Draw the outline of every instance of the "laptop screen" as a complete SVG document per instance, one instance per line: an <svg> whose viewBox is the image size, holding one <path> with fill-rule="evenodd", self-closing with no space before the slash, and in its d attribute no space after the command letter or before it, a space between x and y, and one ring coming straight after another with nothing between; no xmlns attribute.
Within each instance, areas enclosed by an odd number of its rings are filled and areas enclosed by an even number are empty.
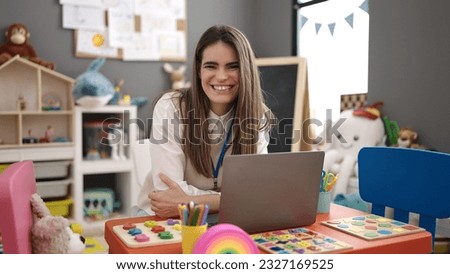
<svg viewBox="0 0 450 274"><path fill-rule="evenodd" d="M316 221L317 205L324 155L324 151L309 151L307 152L289 152L246 155L233 155L225 156L223 164L223 174L221 190L221 199L218 219L218 223L230 223L240 227L249 233L254 233L310 225Z"/></svg>

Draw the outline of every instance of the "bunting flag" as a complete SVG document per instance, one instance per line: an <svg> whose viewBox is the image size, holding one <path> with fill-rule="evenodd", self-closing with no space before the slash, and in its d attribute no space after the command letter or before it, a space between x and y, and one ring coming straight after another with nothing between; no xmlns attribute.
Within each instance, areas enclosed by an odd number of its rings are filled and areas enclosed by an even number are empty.
<svg viewBox="0 0 450 274"><path fill-rule="evenodd" d="M316 34L318 34L319 31L322 25L323 24L317 23L315 23Z"/></svg>
<svg viewBox="0 0 450 274"><path fill-rule="evenodd" d="M350 14L349 16L345 17L346 22L350 25L351 28L353 28L353 23L354 13Z"/></svg>
<svg viewBox="0 0 450 274"><path fill-rule="evenodd" d="M300 15L300 20L298 21L299 27L298 29L301 30L305 26L308 21L310 21L314 22L316 36L319 32L323 24L326 24L331 34L331 36L334 36L335 29L337 24L337 21L329 23L325 20L321 20L324 22L317 21L319 22L315 22L313 18L312 20L310 16L307 17L301 14ZM355 13L353 8L353 13L351 10L347 10L351 13L347 15L342 14L343 16L339 18L343 18L352 29L354 28L354 21ZM360 9L368 13L369 7L369 0L363 0L363 1L358 7ZM357 5L356 3L355 7L356 9ZM326 1L325 3L322 5L325 5ZM333 6L328 6L331 7Z"/></svg>
<svg viewBox="0 0 450 274"><path fill-rule="evenodd" d="M368 13L369 13L369 2L368 4L369 0L364 0L364 2L358 7L361 9Z"/></svg>
<svg viewBox="0 0 450 274"><path fill-rule="evenodd" d="M308 20L308 18L302 15L301 14L300 23L300 27L299 29L301 30Z"/></svg>
<svg viewBox="0 0 450 274"><path fill-rule="evenodd" d="M332 24L328 24L328 27L332 36L333 36L336 23L330 23Z"/></svg>

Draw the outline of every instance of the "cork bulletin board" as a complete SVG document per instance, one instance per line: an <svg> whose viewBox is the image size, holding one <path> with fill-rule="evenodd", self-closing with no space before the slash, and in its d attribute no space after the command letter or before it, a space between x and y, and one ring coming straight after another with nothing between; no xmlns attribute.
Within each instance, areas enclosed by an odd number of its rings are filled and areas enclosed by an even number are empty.
<svg viewBox="0 0 450 274"><path fill-rule="evenodd" d="M181 62L186 60L187 30L186 0L88 0L59 0L63 7L63 28L74 29L74 40L75 56L82 58L91 58L102 57L132 61L168 61Z"/></svg>

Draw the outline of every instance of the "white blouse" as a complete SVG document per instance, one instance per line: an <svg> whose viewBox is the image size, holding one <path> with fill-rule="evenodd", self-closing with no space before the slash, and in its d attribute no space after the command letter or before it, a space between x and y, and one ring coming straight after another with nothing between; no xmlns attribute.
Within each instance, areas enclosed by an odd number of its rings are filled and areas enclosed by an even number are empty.
<svg viewBox="0 0 450 274"><path fill-rule="evenodd" d="M207 178L195 170L189 159L186 159L181 142L184 128L181 124L178 106L178 102L176 102L176 92L169 92L161 97L155 106L153 113L150 148L151 161L152 171L148 174L143 186L138 196L138 207L151 215L154 215L150 208L150 201L147 195L154 191L162 191L168 188L166 184L161 181L158 174L163 173L173 180L178 183L185 193L189 195L220 194L214 190L214 185L213 178ZM225 139L226 133L232 120L232 109L227 114L220 116L210 111L207 121L211 139L218 140L211 145L211 158L215 167L216 165ZM269 136L267 131L260 131L257 146L257 154L267 153L267 148ZM221 187L222 170L220 167L218 177L218 187ZM231 154L232 145L226 151L225 155Z"/></svg>

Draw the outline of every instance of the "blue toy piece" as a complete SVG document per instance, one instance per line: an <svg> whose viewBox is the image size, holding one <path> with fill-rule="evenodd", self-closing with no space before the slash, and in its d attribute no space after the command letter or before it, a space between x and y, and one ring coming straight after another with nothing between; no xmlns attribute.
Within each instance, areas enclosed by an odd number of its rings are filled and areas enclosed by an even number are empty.
<svg viewBox="0 0 450 274"><path fill-rule="evenodd" d="M359 188L362 199L372 203L372 213L381 216L385 216L385 207L390 207L394 209L394 219L408 224L409 218L409 212L420 214L419 226L424 228L432 234L434 239L437 218L450 218L450 203L448 203L450 170L450 154L424 150L393 147L367 147L360 150L358 158L359 168Z"/></svg>
<svg viewBox="0 0 450 274"><path fill-rule="evenodd" d="M77 102L84 97L106 97L110 99L106 103L113 97L115 92L113 84L102 74L98 72L105 62L105 58L97 58L91 62L87 70L83 73L77 77L72 93L73 97Z"/></svg>

